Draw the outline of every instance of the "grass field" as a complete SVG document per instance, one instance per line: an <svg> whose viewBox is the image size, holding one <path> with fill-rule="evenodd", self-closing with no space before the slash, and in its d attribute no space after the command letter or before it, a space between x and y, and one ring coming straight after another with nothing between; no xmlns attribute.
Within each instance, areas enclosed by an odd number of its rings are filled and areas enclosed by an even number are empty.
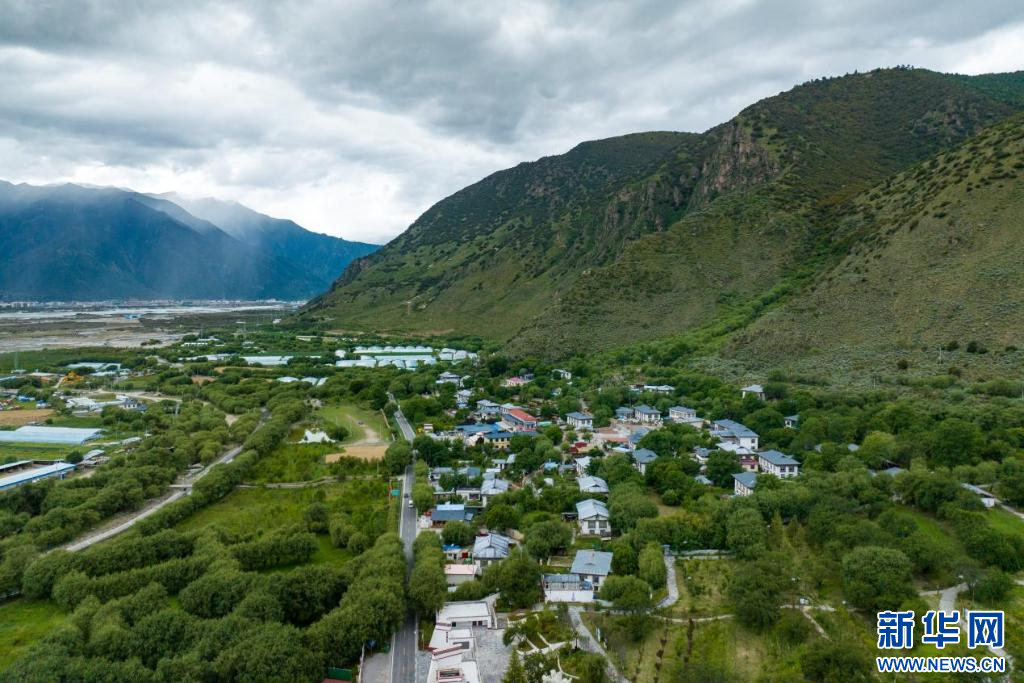
<svg viewBox="0 0 1024 683"><path fill-rule="evenodd" d="M303 514L306 508L322 496L331 513L347 516L355 527L369 531L375 526L384 531L396 527L398 502L388 498L389 484L383 480L365 480L359 479L312 488L296 489L238 489L220 501L198 512L176 526L182 530L197 530L216 525L234 533L267 532L292 526L304 524ZM312 562L345 562L352 556L346 551L334 548L325 533L318 536L319 548Z"/></svg>
<svg viewBox="0 0 1024 683"><path fill-rule="evenodd" d="M46 444L3 443L0 447L0 462L9 462L17 460L59 460L64 458L73 451L78 451L83 453L90 448L86 446L73 446Z"/></svg>
<svg viewBox="0 0 1024 683"><path fill-rule="evenodd" d="M1017 534L1024 534L1024 520L1004 509L999 507L996 507L989 510L987 515L989 522L993 528L1003 532Z"/></svg>
<svg viewBox="0 0 1024 683"><path fill-rule="evenodd" d="M48 601L30 601L22 599L18 599L0 605L0 669L6 668L30 645L67 619L67 614L53 603Z"/></svg>
<svg viewBox="0 0 1024 683"><path fill-rule="evenodd" d="M385 443L390 441L390 431L383 417L379 411L371 411L352 404L340 404L326 406L317 412L317 416L326 423L342 425L349 430L349 437L343 444L355 444L359 442L374 443Z"/></svg>
<svg viewBox="0 0 1024 683"><path fill-rule="evenodd" d="M325 455L336 450L336 446L332 444L306 444L284 443L260 460L254 468L250 480L257 483L292 482L312 481L327 476L330 471L325 461Z"/></svg>

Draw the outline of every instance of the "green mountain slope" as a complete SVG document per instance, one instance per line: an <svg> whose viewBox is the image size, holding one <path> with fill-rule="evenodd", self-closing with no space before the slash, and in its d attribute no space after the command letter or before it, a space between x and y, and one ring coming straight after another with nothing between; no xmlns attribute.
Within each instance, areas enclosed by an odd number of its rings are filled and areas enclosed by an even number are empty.
<svg viewBox="0 0 1024 683"><path fill-rule="evenodd" d="M743 359L771 363L820 354L831 359L899 349L957 345L963 348L973 341L992 349L1024 344L1024 116L1018 115L990 128L956 148L893 177L856 198L835 228L832 249L842 255L839 261L812 280L807 287L734 337L723 352Z"/></svg>
<svg viewBox="0 0 1024 683"><path fill-rule="evenodd" d="M328 293L311 303L303 315L337 327L471 333L511 342L517 352L557 356L602 349L686 331L770 290L797 271L812 269L846 202L883 179L952 145L1023 108L1024 79L1018 74L971 78L909 69L893 69L811 82L749 107L732 120L700 135L664 133L634 135L581 145L568 153L499 173L437 204L396 240L376 254L355 263Z"/></svg>

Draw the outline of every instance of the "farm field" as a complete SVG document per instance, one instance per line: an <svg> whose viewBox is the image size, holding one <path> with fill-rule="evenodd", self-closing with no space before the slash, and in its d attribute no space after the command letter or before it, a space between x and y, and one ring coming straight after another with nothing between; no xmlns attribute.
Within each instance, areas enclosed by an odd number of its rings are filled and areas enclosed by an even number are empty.
<svg viewBox="0 0 1024 683"><path fill-rule="evenodd" d="M43 420L53 413L52 409L23 409L19 410L10 410L0 411L0 428L9 427L18 427L22 426Z"/></svg>

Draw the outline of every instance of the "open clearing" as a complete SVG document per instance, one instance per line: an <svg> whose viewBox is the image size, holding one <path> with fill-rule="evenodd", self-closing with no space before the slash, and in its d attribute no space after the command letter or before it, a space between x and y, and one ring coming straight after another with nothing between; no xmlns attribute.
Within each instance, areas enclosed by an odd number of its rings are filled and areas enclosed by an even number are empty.
<svg viewBox="0 0 1024 683"><path fill-rule="evenodd" d="M0 412L0 427L18 427L45 419L54 412L50 409L25 409L21 410L9 410Z"/></svg>
<svg viewBox="0 0 1024 683"><path fill-rule="evenodd" d="M342 457L352 457L372 461L383 459L387 446L386 444L382 444L370 445L364 444L362 445L352 445L344 447L344 452L332 453L325 456L325 462L330 463L337 461Z"/></svg>
<svg viewBox="0 0 1024 683"><path fill-rule="evenodd" d="M318 416L325 422L343 426L349 431L349 436L344 443L345 447L361 445L385 445L389 442L390 432L380 412L367 410L351 404L327 405L317 412Z"/></svg>

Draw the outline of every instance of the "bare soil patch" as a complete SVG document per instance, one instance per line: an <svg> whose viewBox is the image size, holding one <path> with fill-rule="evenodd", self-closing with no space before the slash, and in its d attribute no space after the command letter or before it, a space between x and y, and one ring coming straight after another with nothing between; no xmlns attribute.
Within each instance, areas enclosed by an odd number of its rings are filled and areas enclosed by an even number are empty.
<svg viewBox="0 0 1024 683"><path fill-rule="evenodd" d="M344 452L327 454L325 457L325 462L330 463L337 461L342 457L353 457L371 461L382 460L388 444L379 444L367 445L363 445L353 445L345 446Z"/></svg>
<svg viewBox="0 0 1024 683"><path fill-rule="evenodd" d="M0 411L0 426L9 427L9 426L20 427L44 419L54 412L50 409L22 409L14 410Z"/></svg>

